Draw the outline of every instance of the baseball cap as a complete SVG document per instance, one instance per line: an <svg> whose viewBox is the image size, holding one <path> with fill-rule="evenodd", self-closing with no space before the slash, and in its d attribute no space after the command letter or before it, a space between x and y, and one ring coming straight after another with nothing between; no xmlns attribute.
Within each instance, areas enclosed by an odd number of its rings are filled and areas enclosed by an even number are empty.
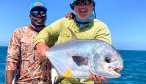
<svg viewBox="0 0 146 84"><path fill-rule="evenodd" d="M43 3L39 2L33 2L30 6L30 11L32 11L34 9L42 9L46 11L47 11L47 10Z"/></svg>
<svg viewBox="0 0 146 84"><path fill-rule="evenodd" d="M70 4L71 9L75 10L74 9L74 5L75 7L76 2L79 2L82 1L80 2L84 1L88 1L90 4L91 2L95 3L94 0L73 0L73 3Z"/></svg>

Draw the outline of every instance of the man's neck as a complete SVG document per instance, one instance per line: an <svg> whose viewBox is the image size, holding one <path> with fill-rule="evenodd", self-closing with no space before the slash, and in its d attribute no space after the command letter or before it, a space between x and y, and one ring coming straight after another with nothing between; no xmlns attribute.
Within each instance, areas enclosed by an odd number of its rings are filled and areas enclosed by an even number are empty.
<svg viewBox="0 0 146 84"><path fill-rule="evenodd" d="M46 27L46 25L38 26L32 24L33 28L36 32L39 32Z"/></svg>

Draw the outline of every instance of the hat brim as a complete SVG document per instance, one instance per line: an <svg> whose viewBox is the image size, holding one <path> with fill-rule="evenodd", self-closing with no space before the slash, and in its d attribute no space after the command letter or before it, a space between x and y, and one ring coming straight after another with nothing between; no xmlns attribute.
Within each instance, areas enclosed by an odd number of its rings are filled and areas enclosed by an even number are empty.
<svg viewBox="0 0 146 84"><path fill-rule="evenodd" d="M46 11L48 10L44 7L42 6L37 6L33 7L30 11L37 9L41 9L45 11Z"/></svg>

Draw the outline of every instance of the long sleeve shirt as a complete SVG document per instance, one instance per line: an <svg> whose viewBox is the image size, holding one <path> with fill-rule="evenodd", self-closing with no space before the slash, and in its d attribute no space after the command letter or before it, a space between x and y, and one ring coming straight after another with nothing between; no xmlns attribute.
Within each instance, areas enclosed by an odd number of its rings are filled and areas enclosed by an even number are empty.
<svg viewBox="0 0 146 84"><path fill-rule="evenodd" d="M112 43L111 38L111 34L108 28L102 21L95 19L91 20L93 21L89 23L82 28L81 29L78 27L79 25L76 21L67 19L68 18L64 18L60 19L56 21L42 30L36 37L34 42L35 42L36 45L37 43L42 42L46 44L46 45L50 45L55 43L56 41L58 45L59 44L63 43L72 39L72 35L70 31L71 30L76 35L78 39L95 39L104 41L110 44Z"/></svg>
<svg viewBox="0 0 146 84"><path fill-rule="evenodd" d="M46 45L50 45L55 43L60 44L61 44L72 39L73 38L72 35L71 30L74 33L78 40L79 39L95 39L104 41L110 44L112 43L111 38L111 34L108 28L102 21L95 19L91 20L93 21L91 22L86 25L85 25L81 28L79 28L79 24L74 20L70 20L66 18L61 18L63 19L60 19L56 21L42 30L37 36L35 39L35 43L34 45L38 44L36 43L42 42L46 44ZM94 84L94 81L89 81L89 80L85 82L80 83L78 79L72 78L66 78L61 81L61 84Z"/></svg>
<svg viewBox="0 0 146 84"><path fill-rule="evenodd" d="M21 84L34 84L38 83L45 84L43 83L48 84L52 81L50 79L51 77L51 65L49 61L50 60L40 60L36 55L35 57L35 52L33 44L34 40L34 38L38 33L39 32L35 31L34 26L30 24L31 25L25 26L27 27L18 28L13 34L10 42L8 48L8 52L6 60L6 70L15 70L16 76L15 82Z"/></svg>

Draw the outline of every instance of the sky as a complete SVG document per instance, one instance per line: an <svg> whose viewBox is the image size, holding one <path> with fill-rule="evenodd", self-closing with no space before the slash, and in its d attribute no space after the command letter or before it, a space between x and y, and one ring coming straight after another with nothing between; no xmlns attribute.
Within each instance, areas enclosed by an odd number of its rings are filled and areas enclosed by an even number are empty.
<svg viewBox="0 0 146 84"><path fill-rule="evenodd" d="M95 0L96 4L95 8L96 12L96 18L104 22L109 28L112 35L112 44L115 48L123 50L146 50L146 0ZM44 4L48 10L47 13L47 20L46 25L48 25L57 20L63 17L69 12L74 12L72 11L69 4L73 2L73 0L1 0L0 11L0 46L8 46L8 44L10 40L13 33L17 28L26 26L27 25L30 23L29 16L30 4L35 1L38 1L44 3Z"/></svg>

